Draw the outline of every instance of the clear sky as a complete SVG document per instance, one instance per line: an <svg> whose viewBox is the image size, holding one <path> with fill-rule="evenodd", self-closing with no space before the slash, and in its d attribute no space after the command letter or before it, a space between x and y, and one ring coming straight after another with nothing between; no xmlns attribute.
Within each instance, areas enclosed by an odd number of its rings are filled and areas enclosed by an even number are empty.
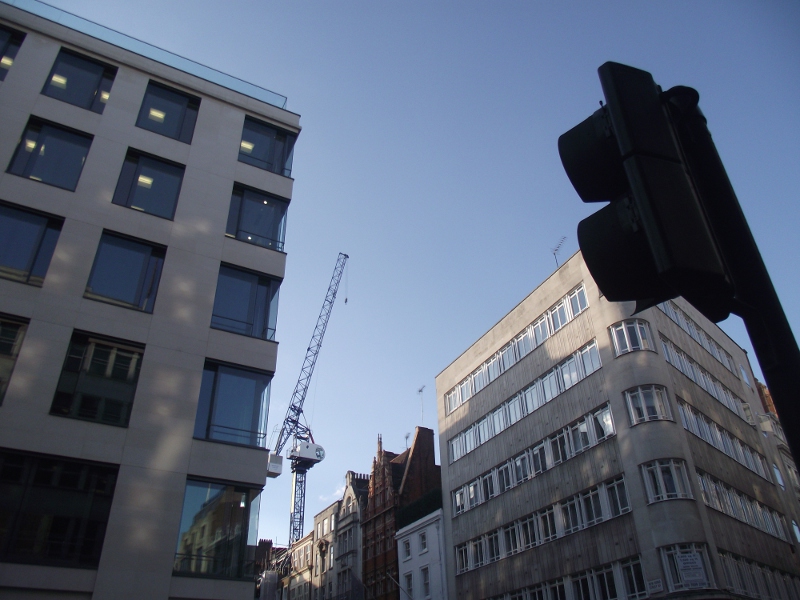
<svg viewBox="0 0 800 600"><path fill-rule="evenodd" d="M306 532L315 514L340 496L346 470L368 473L379 433L387 450L403 451L406 435L421 423L436 430L435 376L537 286L556 268L551 250L564 235L561 262L577 250L576 223L599 207L580 202L563 171L557 152L557 137L594 112L603 96L595 69L608 59L648 70L663 88L686 84L700 91L701 106L794 331L800 333L800 236L800 4L789 0L757 1L548 2L540 1L336 1L274 2L270 0L49 0L53 5L289 97L287 108L300 114L303 130L296 145L293 174L295 184L286 237L287 273L281 291L277 336L280 343L278 368L272 387L270 430L281 424L339 251L351 256L304 408L317 441L327 449L327 459L308 473ZM291 480L288 472L266 485L259 534L285 544L288 538ZM750 347L741 323L733 317L722 325L738 343Z"/></svg>

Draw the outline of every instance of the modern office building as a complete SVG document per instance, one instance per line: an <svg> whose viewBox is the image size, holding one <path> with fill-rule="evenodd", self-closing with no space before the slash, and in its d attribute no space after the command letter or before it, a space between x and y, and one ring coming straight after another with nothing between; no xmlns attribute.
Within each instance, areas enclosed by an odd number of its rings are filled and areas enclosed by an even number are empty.
<svg viewBox="0 0 800 600"><path fill-rule="evenodd" d="M276 368L276 300L285 269L284 239L286 212L292 192L292 149L299 130L299 117L285 109L286 98L32 0L0 2L0 433L0 597L50 599L241 599L254 597L253 571L260 495L267 473L266 429L270 382Z"/></svg>
<svg viewBox="0 0 800 600"><path fill-rule="evenodd" d="M794 487L784 481L797 471L787 452L782 454L785 464L770 464L780 445L760 415L755 381L745 352L689 304L678 298L632 316L633 303L609 303L602 297L578 252L436 377L444 505L445 552L450 598L508 600L627 600L662 597L800 599L799 506Z"/></svg>

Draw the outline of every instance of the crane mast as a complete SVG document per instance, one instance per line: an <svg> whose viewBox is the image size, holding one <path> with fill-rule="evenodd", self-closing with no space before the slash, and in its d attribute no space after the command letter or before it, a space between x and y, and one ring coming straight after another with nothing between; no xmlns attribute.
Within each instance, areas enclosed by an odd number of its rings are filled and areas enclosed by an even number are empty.
<svg viewBox="0 0 800 600"><path fill-rule="evenodd" d="M292 511L290 517L290 545L303 536L306 474L311 467L324 458L324 452L321 446L315 444L310 428L301 421L303 405L320 349L345 266L349 256L343 253L339 253L332 277L313 333L305 357L299 378L295 387L285 418L272 454L279 456L290 439L294 440L288 455L293 475Z"/></svg>

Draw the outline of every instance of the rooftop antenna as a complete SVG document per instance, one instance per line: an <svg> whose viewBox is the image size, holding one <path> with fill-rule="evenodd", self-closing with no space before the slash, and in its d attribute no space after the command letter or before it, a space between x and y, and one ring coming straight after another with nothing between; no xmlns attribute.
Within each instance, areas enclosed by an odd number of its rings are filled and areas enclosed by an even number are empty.
<svg viewBox="0 0 800 600"><path fill-rule="evenodd" d="M423 390L424 390L426 386L422 385L418 390L417 392L420 397L421 409L421 420L420 424L424 426L424 413L423 394Z"/></svg>
<svg viewBox="0 0 800 600"><path fill-rule="evenodd" d="M558 259L557 257L563 244L566 239L566 236L562 236L554 248L551 248L551 252L552 252L556 263L557 269L559 266Z"/></svg>
<svg viewBox="0 0 800 600"><path fill-rule="evenodd" d="M408 433L406 433L404 437L405 437L405 444L407 450L408 448L408 440L410 436L410 432Z"/></svg>

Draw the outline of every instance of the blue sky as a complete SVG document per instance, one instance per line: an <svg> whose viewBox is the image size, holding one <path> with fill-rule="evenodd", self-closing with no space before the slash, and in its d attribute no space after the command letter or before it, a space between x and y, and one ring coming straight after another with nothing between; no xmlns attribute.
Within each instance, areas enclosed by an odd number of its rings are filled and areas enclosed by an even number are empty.
<svg viewBox="0 0 800 600"><path fill-rule="evenodd" d="M561 261L577 251L576 223L599 207L581 203L561 168L556 138L591 114L603 97L596 69L610 59L650 71L663 88L686 84L700 91L701 106L793 329L800 332L800 307L797 262L800 257L800 4L791 1L551 2L528 1L278 2L267 0L103 0L50 0L51 4L289 97L287 108L300 114L303 130L296 146L293 175L296 180L287 229L288 274L281 290L277 335L280 344L278 368L273 384L270 430L283 419L339 251L351 256L307 399L306 412L317 441L327 449L327 459L308 474L306 521L339 496L346 470L369 472L379 432L388 450L403 451L407 434L420 424L436 429L435 376L550 274L556 265L550 249L565 235ZM266 485L259 534L285 543L288 538L291 479L287 473ZM741 323L733 317L722 325L741 346L750 347Z"/></svg>

